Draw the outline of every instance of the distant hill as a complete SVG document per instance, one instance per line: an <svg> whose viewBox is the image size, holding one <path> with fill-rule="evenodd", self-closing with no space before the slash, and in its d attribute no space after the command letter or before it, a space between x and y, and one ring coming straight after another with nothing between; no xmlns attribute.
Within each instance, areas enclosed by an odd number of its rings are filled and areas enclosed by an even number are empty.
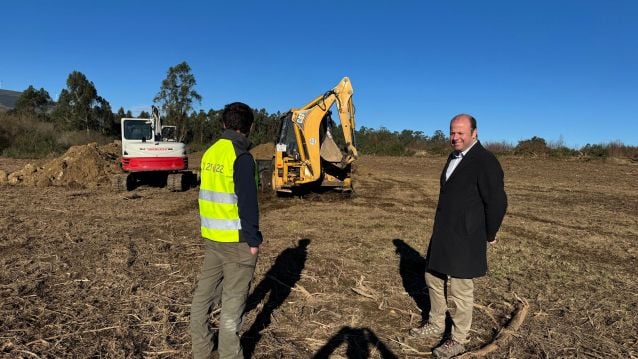
<svg viewBox="0 0 638 359"><path fill-rule="evenodd" d="M6 111L14 108L16 103L17 99L21 93L22 92L7 90L0 89L0 111Z"/></svg>

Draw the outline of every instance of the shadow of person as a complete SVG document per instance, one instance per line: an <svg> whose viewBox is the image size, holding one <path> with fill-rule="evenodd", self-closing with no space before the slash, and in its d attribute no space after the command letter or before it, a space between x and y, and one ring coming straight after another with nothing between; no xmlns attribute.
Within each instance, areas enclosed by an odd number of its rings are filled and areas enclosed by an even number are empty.
<svg viewBox="0 0 638 359"><path fill-rule="evenodd" d="M398 358L374 333L373 331L367 328L353 328L346 326L343 327L311 358L316 359L327 359L340 346L345 342L347 344L346 353L346 357L350 359L363 359L370 358L370 346L376 348L382 359L393 359Z"/></svg>
<svg viewBox="0 0 638 359"><path fill-rule="evenodd" d="M245 313L249 312L257 307L258 304L268 296L268 299L252 325L242 336L242 344L245 358L251 357L256 345L261 338L261 331L270 325L272 315L275 310L280 307L289 295L292 289L299 280L303 271L307 257L307 248L310 242L310 239L300 239L297 246L285 249L276 259L273 265L264 276L264 277L247 299L247 304L245 309Z"/></svg>
<svg viewBox="0 0 638 359"><path fill-rule="evenodd" d="M401 276L404 289L413 299L418 307L421 311L421 322L426 322L430 308L430 304L427 286L425 280L425 260L421 254L401 239L394 239L393 242L396 248L395 252L399 257L399 272Z"/></svg>

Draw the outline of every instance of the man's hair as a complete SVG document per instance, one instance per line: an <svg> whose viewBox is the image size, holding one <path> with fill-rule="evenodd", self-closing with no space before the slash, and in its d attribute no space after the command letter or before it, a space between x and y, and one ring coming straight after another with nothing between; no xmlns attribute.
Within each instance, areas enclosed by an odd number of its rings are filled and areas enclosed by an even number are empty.
<svg viewBox="0 0 638 359"><path fill-rule="evenodd" d="M226 105L223 110L222 119L224 125L226 129L237 130L244 134L248 134L254 120L253 110L246 104L239 102L235 102Z"/></svg>
<svg viewBox="0 0 638 359"><path fill-rule="evenodd" d="M459 118L464 117L468 118L470 120L471 130L474 131L477 127L477 122L475 118L471 115L467 114L459 114L455 116L454 116L451 121L450 124Z"/></svg>

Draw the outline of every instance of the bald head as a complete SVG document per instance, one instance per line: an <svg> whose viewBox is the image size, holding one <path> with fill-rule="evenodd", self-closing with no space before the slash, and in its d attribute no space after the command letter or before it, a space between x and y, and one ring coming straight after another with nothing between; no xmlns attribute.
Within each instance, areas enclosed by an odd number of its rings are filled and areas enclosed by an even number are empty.
<svg viewBox="0 0 638 359"><path fill-rule="evenodd" d="M469 121L471 130L476 130L477 126L476 119L472 116L468 114L458 114L451 119L450 126L451 126L453 121L458 120Z"/></svg>
<svg viewBox="0 0 638 359"><path fill-rule="evenodd" d="M478 135L476 121L473 116L466 114L461 114L454 116L450 123L450 143L454 150L462 152L469 148L476 140Z"/></svg>

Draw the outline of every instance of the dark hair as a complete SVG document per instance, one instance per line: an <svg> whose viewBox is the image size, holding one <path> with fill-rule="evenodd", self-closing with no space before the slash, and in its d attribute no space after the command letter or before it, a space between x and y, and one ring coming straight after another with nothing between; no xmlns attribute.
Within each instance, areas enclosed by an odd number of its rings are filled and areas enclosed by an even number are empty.
<svg viewBox="0 0 638 359"><path fill-rule="evenodd" d="M248 134L254 120L253 110L246 104L239 102L235 102L226 105L223 110L222 119L224 125L226 129L237 130L244 134Z"/></svg>
<svg viewBox="0 0 638 359"><path fill-rule="evenodd" d="M477 122L475 118L471 115L467 114L458 114L452 118L451 123L457 119L462 117L466 117L467 118L470 120L471 130L474 131L477 127Z"/></svg>

